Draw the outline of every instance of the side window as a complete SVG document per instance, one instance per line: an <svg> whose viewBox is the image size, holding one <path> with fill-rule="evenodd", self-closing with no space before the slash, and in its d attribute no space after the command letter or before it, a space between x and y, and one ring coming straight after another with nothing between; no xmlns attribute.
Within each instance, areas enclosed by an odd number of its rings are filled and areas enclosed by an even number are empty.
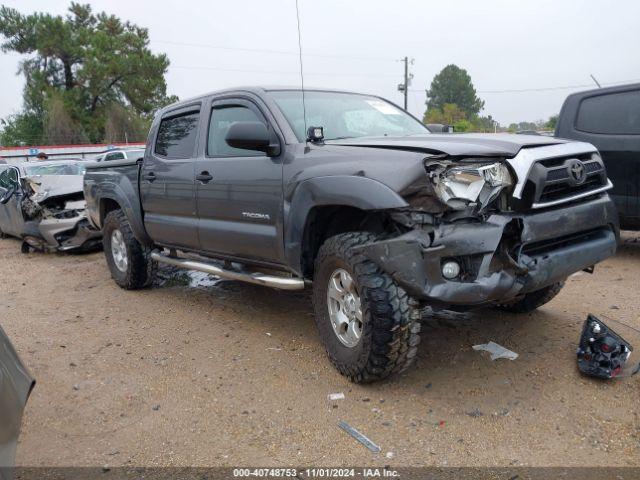
<svg viewBox="0 0 640 480"><path fill-rule="evenodd" d="M158 131L155 147L155 154L169 158L191 158L194 154L199 112L192 112L162 119Z"/></svg>
<svg viewBox="0 0 640 480"><path fill-rule="evenodd" d="M115 153L111 153L106 156L105 160L109 161L114 160L120 160L125 158L123 153L121 152L113 152Z"/></svg>
<svg viewBox="0 0 640 480"><path fill-rule="evenodd" d="M640 135L640 90L634 91L609 94L585 98L580 104L578 115L576 121L576 129L586 132L593 133L621 135Z"/></svg>
<svg viewBox="0 0 640 480"><path fill-rule="evenodd" d="M7 190L18 186L19 185L18 176L16 169L12 168L8 168L0 172L0 187L7 189Z"/></svg>
<svg viewBox="0 0 640 480"><path fill-rule="evenodd" d="M207 153L208 156L234 156L238 157L257 156L264 156L264 153L253 150L249 150L234 148L228 145L225 140L226 135L229 128L233 123L239 121L264 122L255 112L246 106L238 105L222 105L213 107L210 120L208 136Z"/></svg>

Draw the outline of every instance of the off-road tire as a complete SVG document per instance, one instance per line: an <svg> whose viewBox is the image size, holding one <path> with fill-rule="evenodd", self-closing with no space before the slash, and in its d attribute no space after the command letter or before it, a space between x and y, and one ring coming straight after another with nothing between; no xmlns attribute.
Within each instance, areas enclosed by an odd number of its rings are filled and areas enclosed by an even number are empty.
<svg viewBox="0 0 640 480"><path fill-rule="evenodd" d="M139 243L134 236L127 218L122 210L115 210L108 213L104 221L103 228L103 244L106 260L113 279L120 287L130 290L145 288L152 284L156 274L157 268L157 263L150 258L151 249ZM125 242L128 262L126 272L119 270L116 266L112 255L111 240L112 233L116 229L120 230Z"/></svg>
<svg viewBox="0 0 640 480"><path fill-rule="evenodd" d="M497 306L498 309L514 313L529 313L552 300L560 291L564 285L565 281L562 281L532 292L525 294L522 298L515 302Z"/></svg>
<svg viewBox="0 0 640 480"><path fill-rule="evenodd" d="M410 307L408 294L375 264L352 248L377 240L376 235L365 232L350 232L331 237L322 245L315 260L313 290L313 302L316 322L321 339L331 361L340 373L356 383L367 383L383 379L391 374L403 371L414 362L420 338L419 334L421 325L415 311ZM363 319L362 335L357 345L350 348L341 343L332 327L327 304L327 291L329 278L335 270L340 268L346 270L352 277L361 300Z"/></svg>

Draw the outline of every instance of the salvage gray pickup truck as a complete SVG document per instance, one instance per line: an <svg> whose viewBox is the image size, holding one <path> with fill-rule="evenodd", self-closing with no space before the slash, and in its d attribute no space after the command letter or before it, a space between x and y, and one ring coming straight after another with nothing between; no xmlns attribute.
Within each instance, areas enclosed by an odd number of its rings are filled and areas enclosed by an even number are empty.
<svg viewBox="0 0 640 480"><path fill-rule="evenodd" d="M151 286L158 262L281 289L302 289L312 284L316 323L329 357L338 370L354 382L370 382L406 368L415 358L419 341L420 313L424 307L455 309L489 306L520 312L530 311L553 299L569 275L592 266L615 253L618 231L616 211L606 191L611 187L598 151L590 144L537 136L432 134L416 118L380 97L344 92L279 88L243 88L213 93L165 107L153 120L143 160L104 162L88 166L84 186L89 218L102 232L107 262L114 280L126 290Z"/></svg>

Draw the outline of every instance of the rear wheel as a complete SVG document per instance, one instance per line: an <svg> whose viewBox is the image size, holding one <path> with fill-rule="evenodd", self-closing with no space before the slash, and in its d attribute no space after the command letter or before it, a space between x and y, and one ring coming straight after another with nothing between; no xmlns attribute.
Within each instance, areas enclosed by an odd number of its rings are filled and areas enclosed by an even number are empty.
<svg viewBox="0 0 640 480"><path fill-rule="evenodd" d="M316 324L330 360L340 372L354 382L363 383L382 379L393 373L402 371L412 364L415 358L419 341L420 322L413 318L407 293L373 263L361 254L354 252L353 247L376 240L375 235L363 231L337 235L327 240L320 249L315 262L315 272L313 286L313 299Z"/></svg>
<svg viewBox="0 0 640 480"><path fill-rule="evenodd" d="M106 217L103 226L103 242L105 255L112 277L119 286L126 289L138 289L148 287L154 280L157 267L157 263L150 258L151 249L139 243L134 236L129 223L121 209L110 212Z"/></svg>
<svg viewBox="0 0 640 480"><path fill-rule="evenodd" d="M521 298L515 302L497 306L498 309L514 313L527 313L532 311L547 303L557 296L564 285L564 281L562 281L532 292L526 294Z"/></svg>

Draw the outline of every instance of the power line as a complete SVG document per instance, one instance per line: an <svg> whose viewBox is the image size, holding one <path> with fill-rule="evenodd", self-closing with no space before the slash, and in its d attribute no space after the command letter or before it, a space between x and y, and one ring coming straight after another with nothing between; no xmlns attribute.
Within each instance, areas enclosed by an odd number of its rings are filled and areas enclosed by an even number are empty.
<svg viewBox="0 0 640 480"><path fill-rule="evenodd" d="M200 70L222 71L226 72L247 73L272 74L280 75L283 74L299 76L300 72L298 71L277 71L272 70L270 71L246 69L235 69L201 66L177 65L169 68ZM385 75L381 75L374 73L336 73L314 72L305 72L305 75L320 76L331 76L352 77L356 76L371 77L383 77L394 78L398 76L389 74Z"/></svg>
<svg viewBox="0 0 640 480"><path fill-rule="evenodd" d="M533 88L515 89L493 90L481 90L476 93L483 94L515 93L551 91L562 90L593 87L592 82L587 84L581 84L560 86ZM614 82L602 83L602 85L607 86L619 85L628 83L632 83L640 81L640 79L629 79ZM425 93L425 90L412 89L410 92L414 92Z"/></svg>
<svg viewBox="0 0 640 480"><path fill-rule="evenodd" d="M299 52L291 50L284 50L262 49L224 46L200 43L192 43L171 41L159 40L154 40L153 43L157 43L187 47L206 48L220 50L237 51L253 53L262 53L282 55L293 55L298 56ZM354 55L338 55L314 53L304 53L304 56L310 57L329 58L369 61L395 61L395 59L379 57L365 57Z"/></svg>

